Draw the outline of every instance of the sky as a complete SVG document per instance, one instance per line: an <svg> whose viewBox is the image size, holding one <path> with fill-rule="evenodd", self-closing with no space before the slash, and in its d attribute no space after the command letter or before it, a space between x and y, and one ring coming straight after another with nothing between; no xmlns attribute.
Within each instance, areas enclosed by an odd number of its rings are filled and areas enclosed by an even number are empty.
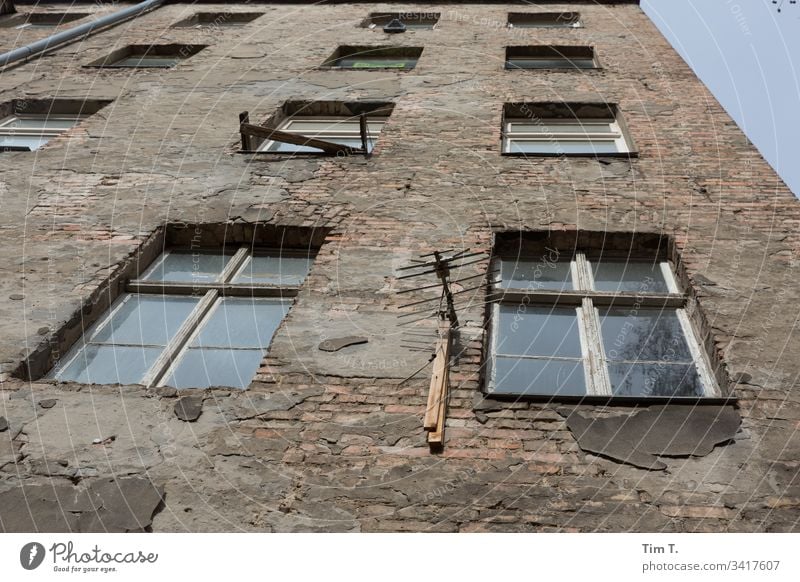
<svg viewBox="0 0 800 582"><path fill-rule="evenodd" d="M800 2L792 4L788 0L699 0L641 0L641 7L706 85L795 194L800 198Z"/></svg>

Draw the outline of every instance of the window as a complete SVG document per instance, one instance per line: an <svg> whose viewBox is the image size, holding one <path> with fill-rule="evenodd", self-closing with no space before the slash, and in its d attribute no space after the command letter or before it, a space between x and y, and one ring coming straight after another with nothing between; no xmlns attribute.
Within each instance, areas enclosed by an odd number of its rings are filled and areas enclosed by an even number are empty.
<svg viewBox="0 0 800 582"><path fill-rule="evenodd" d="M551 13L508 13L508 28L576 28L581 27L580 16L577 12L555 12Z"/></svg>
<svg viewBox="0 0 800 582"><path fill-rule="evenodd" d="M418 30L433 29L439 20L440 13L418 12L380 12L373 13L361 23L361 27L380 30L394 20L397 20L404 25L407 30Z"/></svg>
<svg viewBox="0 0 800 582"><path fill-rule="evenodd" d="M616 106L604 104L592 105L568 104L507 104L505 112L503 139L503 152L509 154L556 156L565 155L586 155L590 156L624 154L630 155L632 151L616 110Z"/></svg>
<svg viewBox="0 0 800 582"><path fill-rule="evenodd" d="M341 46L323 63L323 67L350 69L390 69L409 70L415 67L423 49L419 47L376 47L354 46Z"/></svg>
<svg viewBox="0 0 800 582"><path fill-rule="evenodd" d="M515 46L506 48L506 69L589 69L598 68L593 48L585 46Z"/></svg>
<svg viewBox="0 0 800 582"><path fill-rule="evenodd" d="M244 13L222 12L201 12L195 14L172 25L174 27L206 28L243 26L263 15L263 13Z"/></svg>
<svg viewBox="0 0 800 582"><path fill-rule="evenodd" d="M37 150L50 140L79 123L85 116L75 114L71 115L43 114L24 114L20 113L10 115L0 120L0 151L30 151Z"/></svg>
<svg viewBox="0 0 800 582"><path fill-rule="evenodd" d="M31 13L15 15L3 20L0 26L5 27L12 27L18 29L39 29L52 28L79 20L88 16L88 13L73 13L54 12L50 13Z"/></svg>
<svg viewBox="0 0 800 582"><path fill-rule="evenodd" d="M198 53L205 48L205 45L130 45L86 65L88 67L117 68L169 68Z"/></svg>
<svg viewBox="0 0 800 582"><path fill-rule="evenodd" d="M298 134L310 138L320 139L357 148L362 146L360 127L360 121L358 117L295 117L284 122L279 128L288 133ZM321 153L321 150L311 147L279 142L266 139L257 150L263 152L304 153ZM386 120L384 117L367 117L368 151L371 152Z"/></svg>
<svg viewBox="0 0 800 582"><path fill-rule="evenodd" d="M307 251L274 251L247 247L231 253L214 250L170 250L162 254L139 278L128 283L127 290L50 372L49 377L57 380L104 384L138 384L181 388L231 387L245 389L252 380L277 328L290 309L293 297L309 271L313 258Z"/></svg>
<svg viewBox="0 0 800 582"><path fill-rule="evenodd" d="M383 101L315 101L293 100L285 102L269 119L257 123L260 127L295 135L301 139L290 139L286 141L271 139L270 134L261 137L253 135L242 134L242 142L241 151L246 152L328 155L334 154L306 145L304 138L336 143L361 151L362 147L361 128L362 114L366 122L367 151L371 153L377 143L378 137L394 108L394 103ZM249 121L250 114L246 112L242 114Z"/></svg>
<svg viewBox="0 0 800 582"><path fill-rule="evenodd" d="M705 355L696 338L686 310L687 296L680 289L669 262L661 259L634 260L578 251L566 257L551 248L537 256L499 255L493 259L495 276L492 293L488 392L492 394L558 396L671 397L706 397L719 395Z"/></svg>

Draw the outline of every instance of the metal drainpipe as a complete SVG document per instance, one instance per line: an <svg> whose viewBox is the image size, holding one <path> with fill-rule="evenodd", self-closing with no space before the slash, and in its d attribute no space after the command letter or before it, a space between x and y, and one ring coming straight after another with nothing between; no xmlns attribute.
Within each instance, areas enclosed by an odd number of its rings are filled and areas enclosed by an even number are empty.
<svg viewBox="0 0 800 582"><path fill-rule="evenodd" d="M161 5L165 0L148 0L102 17L98 19L55 34L25 46L13 50L0 55L0 68L20 60L25 59L81 37L86 36L98 29L113 25L130 18L134 18L145 12Z"/></svg>

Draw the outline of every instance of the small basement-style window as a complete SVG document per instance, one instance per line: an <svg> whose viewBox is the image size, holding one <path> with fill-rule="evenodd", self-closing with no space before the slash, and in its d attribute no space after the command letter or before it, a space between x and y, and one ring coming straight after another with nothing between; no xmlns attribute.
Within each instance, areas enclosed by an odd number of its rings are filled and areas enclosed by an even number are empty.
<svg viewBox="0 0 800 582"><path fill-rule="evenodd" d="M45 12L33 12L13 15L6 18L0 19L0 27L12 27L18 29L48 29L71 23L89 16L89 13Z"/></svg>
<svg viewBox="0 0 800 582"><path fill-rule="evenodd" d="M202 29L207 28L244 26L265 14L261 12L249 12L245 13L233 12L199 12L172 25L172 27L185 28L195 28Z"/></svg>
<svg viewBox="0 0 800 582"><path fill-rule="evenodd" d="M262 249L245 246L234 252L211 249L195 250L176 248L164 252L139 278L128 283L127 290L63 357L47 376L52 379L97 384L138 384L184 388L204 388L212 386L247 388L257 371L276 330L289 311L294 297L310 269L314 257L307 249L298 251Z"/></svg>
<svg viewBox="0 0 800 582"><path fill-rule="evenodd" d="M581 27L580 14L576 12L543 12L539 13L509 13L507 26L510 28L577 28Z"/></svg>
<svg viewBox="0 0 800 582"><path fill-rule="evenodd" d="M19 113L11 115L0 120L0 151L30 151L37 150L50 140L76 125L87 116L83 115L30 114Z"/></svg>
<svg viewBox="0 0 800 582"><path fill-rule="evenodd" d="M511 46L506 48L506 56L505 69L593 69L598 67L593 47L587 46Z"/></svg>
<svg viewBox="0 0 800 582"><path fill-rule="evenodd" d="M205 45L129 45L84 66L90 67L113 68L170 68L198 53L206 47Z"/></svg>
<svg viewBox="0 0 800 582"><path fill-rule="evenodd" d="M341 46L323 63L322 67L348 69L388 69L409 70L415 67L423 51L422 47L400 47L350 46Z"/></svg>
<svg viewBox="0 0 800 582"><path fill-rule="evenodd" d="M502 151L506 154L551 156L596 156L622 154L630 155L633 151L622 125L616 106L612 104L506 104L504 119Z"/></svg>
<svg viewBox="0 0 800 582"><path fill-rule="evenodd" d="M696 336L686 310L687 294L680 288L669 261L657 258L638 260L581 250L565 255L551 248L538 256L499 255L494 258L495 277L491 297L488 393L500 395L571 397L591 396L692 398L718 396L719 392L707 358Z"/></svg>
<svg viewBox="0 0 800 582"><path fill-rule="evenodd" d="M431 12L419 12L410 11L406 12L378 12L372 13L361 23L361 27L378 30L382 30L386 26L393 21L396 20L403 24L407 30L418 30L433 29L439 20L440 14Z"/></svg>

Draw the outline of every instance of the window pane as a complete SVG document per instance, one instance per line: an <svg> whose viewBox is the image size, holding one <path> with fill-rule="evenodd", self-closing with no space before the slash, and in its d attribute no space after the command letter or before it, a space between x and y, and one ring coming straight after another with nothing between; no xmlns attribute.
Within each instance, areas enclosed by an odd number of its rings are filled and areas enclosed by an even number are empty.
<svg viewBox="0 0 800 582"><path fill-rule="evenodd" d="M536 69L559 68L574 68L587 69L594 68L595 64L593 59L584 59L576 58L572 59L564 58L512 58L507 61L507 68Z"/></svg>
<svg viewBox="0 0 800 582"><path fill-rule="evenodd" d="M144 276L142 280L153 281L191 282L204 283L217 281L232 255L228 254L203 252L168 252L159 259L151 270Z"/></svg>
<svg viewBox="0 0 800 582"><path fill-rule="evenodd" d="M417 62L417 58L397 57L371 57L366 56L362 57L344 57L335 61L335 66L350 68L413 68Z"/></svg>
<svg viewBox="0 0 800 582"><path fill-rule="evenodd" d="M250 348L266 348L280 323L291 307L291 302L287 300L273 299L224 298L217 305L200 332L191 343L191 347Z"/></svg>
<svg viewBox="0 0 800 582"><path fill-rule="evenodd" d="M503 304L499 306L500 316L495 330L496 338L496 354L541 356L582 357L576 308L561 308L535 307L520 303L519 305Z"/></svg>
<svg viewBox="0 0 800 582"><path fill-rule="evenodd" d="M5 147L23 148L26 147L32 151L36 150L48 142L52 137L46 137L24 136L20 135L16 136L0 135L0 148Z"/></svg>
<svg viewBox="0 0 800 582"><path fill-rule="evenodd" d="M612 129L611 122L594 122L566 121L563 123L558 123L551 120L543 120L539 123L522 123L514 122L510 124L509 132L514 133L541 133L545 134L554 133L616 133L616 129Z"/></svg>
<svg viewBox="0 0 800 582"><path fill-rule="evenodd" d="M254 377L260 365L264 350L189 349L184 352L173 372L164 380L164 385L180 388L206 388L212 386L222 386L246 389Z"/></svg>
<svg viewBox="0 0 800 582"><path fill-rule="evenodd" d="M603 154L616 153L619 151L615 141L609 140L572 140L568 141L564 140L560 141L554 138L553 140L527 140L514 139L509 142L509 153L526 153L553 154L557 155L566 154Z"/></svg>
<svg viewBox="0 0 800 582"><path fill-rule="evenodd" d="M89 341L96 343L108 343L163 346L172 338L199 301L199 298L191 297L131 294L124 296L113 305L117 306L121 302L121 306L110 319L103 321L99 329L90 336Z"/></svg>
<svg viewBox="0 0 800 582"><path fill-rule="evenodd" d="M35 129L58 130L68 129L74 126L78 120L74 119L67 119L56 117L49 117L45 115L37 116L24 116L16 117L7 123L3 124L2 128L27 129L25 130Z"/></svg>
<svg viewBox="0 0 800 582"><path fill-rule="evenodd" d="M596 290L601 291L651 293L668 293L669 289L662 273L660 262L644 262L610 261L591 261Z"/></svg>
<svg viewBox="0 0 800 582"><path fill-rule="evenodd" d="M513 358L497 357L494 364L494 386L493 393L517 394L566 395L582 396L586 394L586 386L582 362L578 361L517 359Z"/></svg>
<svg viewBox="0 0 800 582"><path fill-rule="evenodd" d="M241 271L233 278L232 282L241 284L260 283L267 283L279 285L300 285L308 274L313 259L308 257L253 256L248 258Z"/></svg>
<svg viewBox="0 0 800 582"><path fill-rule="evenodd" d="M571 263L567 261L555 262L544 258L537 261L505 259L501 259L501 287L508 288L534 290L574 290L571 274Z"/></svg>
<svg viewBox="0 0 800 582"><path fill-rule="evenodd" d="M692 362L693 360L675 310L613 308L600 311L601 323L601 334L603 339L606 357L609 361L643 361Z"/></svg>
<svg viewBox="0 0 800 582"><path fill-rule="evenodd" d="M140 383L146 373L161 353L163 348L111 346L95 345L82 346L77 356L67 367L53 373L53 377L59 380L90 384L131 384Z"/></svg>
<svg viewBox="0 0 800 582"><path fill-rule="evenodd" d="M550 22L532 23L534 22L526 23L515 23L509 26L515 28L568 28L579 27L580 23L576 21L572 23L560 23Z"/></svg>
<svg viewBox="0 0 800 582"><path fill-rule="evenodd" d="M694 364L678 364L666 363L644 364L612 363L609 366L609 375L614 395L631 396L665 396L694 397L703 395L703 389L701 381Z"/></svg>
<svg viewBox="0 0 800 582"><path fill-rule="evenodd" d="M132 56L126 57L112 64L112 66L121 67L170 67L176 65L180 59L175 57L141 56L136 55Z"/></svg>
<svg viewBox="0 0 800 582"><path fill-rule="evenodd" d="M286 152L293 153L319 153L323 150L311 147L278 142L272 142L264 151ZM327 141L360 149L362 145L360 137L356 138L329 137L318 135L316 137ZM372 151L376 140L371 138L368 142L368 150Z"/></svg>
<svg viewBox="0 0 800 582"><path fill-rule="evenodd" d="M347 118L349 119L320 121L304 120L293 120L288 123L285 128L288 131L303 133L307 135L313 135L319 133L332 132L352 132L360 135L360 121L356 118ZM368 121L367 125L369 133L379 133L383 125L383 122Z"/></svg>

